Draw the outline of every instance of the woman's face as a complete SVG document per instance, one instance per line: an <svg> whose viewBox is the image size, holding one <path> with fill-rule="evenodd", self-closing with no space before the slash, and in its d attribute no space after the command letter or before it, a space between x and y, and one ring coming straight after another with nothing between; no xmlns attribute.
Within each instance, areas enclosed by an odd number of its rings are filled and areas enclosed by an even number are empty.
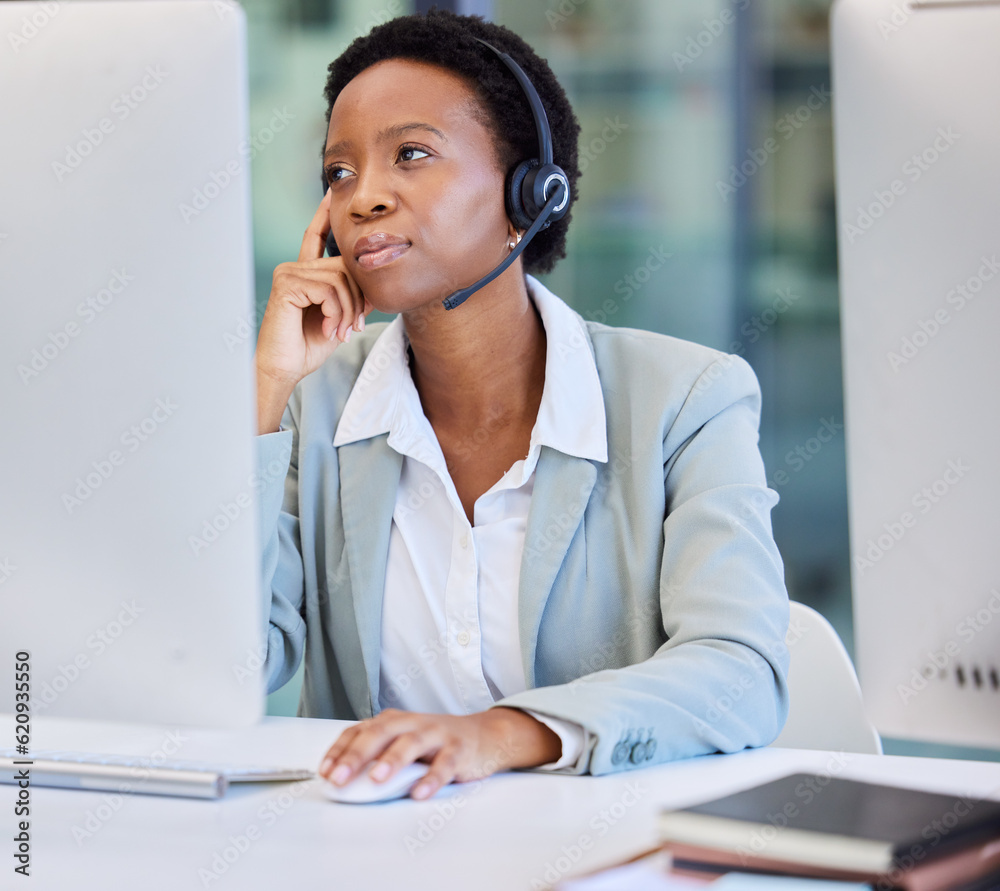
<svg viewBox="0 0 1000 891"><path fill-rule="evenodd" d="M486 116L473 91L461 77L435 65L395 58L371 66L348 83L333 105L327 139L324 166L331 189L330 226L351 273L374 308L393 314L437 302L488 273L508 254L509 228L504 205L504 172L499 167L492 134L481 121Z"/></svg>

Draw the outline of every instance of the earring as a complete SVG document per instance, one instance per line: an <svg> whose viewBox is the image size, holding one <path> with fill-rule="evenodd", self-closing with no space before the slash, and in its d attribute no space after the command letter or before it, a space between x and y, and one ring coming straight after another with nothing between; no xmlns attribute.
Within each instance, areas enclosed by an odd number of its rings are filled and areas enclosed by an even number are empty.
<svg viewBox="0 0 1000 891"><path fill-rule="evenodd" d="M516 233L516 240L513 235L508 242L509 251L513 251L520 242L522 235L518 230Z"/></svg>

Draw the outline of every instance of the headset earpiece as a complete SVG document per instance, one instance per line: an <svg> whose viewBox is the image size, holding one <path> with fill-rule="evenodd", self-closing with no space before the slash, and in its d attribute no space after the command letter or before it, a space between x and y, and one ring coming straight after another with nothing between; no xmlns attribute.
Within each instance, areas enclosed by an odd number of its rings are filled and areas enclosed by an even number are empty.
<svg viewBox="0 0 1000 891"><path fill-rule="evenodd" d="M520 85L532 112L539 149L537 158L521 162L508 174L505 201L510 220L520 230L527 230L540 215L548 202L562 188L562 199L551 209L539 229L545 229L553 222L563 218L568 211L570 196L569 180L563 169L554 163L551 133L543 104L536 90L525 73L510 56L483 40L475 39L493 52L511 72Z"/></svg>
<svg viewBox="0 0 1000 891"><path fill-rule="evenodd" d="M568 209L568 180L563 170L555 164L542 165L538 159L533 159L521 163L512 169L507 179L505 200L508 216L518 230L527 230L538 216L560 181L565 189L563 199L549 215L540 229L545 229L552 223L564 217Z"/></svg>
<svg viewBox="0 0 1000 891"><path fill-rule="evenodd" d="M561 184L563 191L562 199L549 214L541 228L545 229L552 223L562 218L568 210L569 202L569 183L565 172L556 164L542 164L536 160L526 163L530 165L522 180L520 190L521 204L527 216L533 221L540 215L549 198L553 196Z"/></svg>
<svg viewBox="0 0 1000 891"><path fill-rule="evenodd" d="M539 162L536 158L519 164L512 168L507 178L505 197L507 215L518 231L527 230L537 214L531 215L525 206L524 197L524 182L531 170L539 166Z"/></svg>

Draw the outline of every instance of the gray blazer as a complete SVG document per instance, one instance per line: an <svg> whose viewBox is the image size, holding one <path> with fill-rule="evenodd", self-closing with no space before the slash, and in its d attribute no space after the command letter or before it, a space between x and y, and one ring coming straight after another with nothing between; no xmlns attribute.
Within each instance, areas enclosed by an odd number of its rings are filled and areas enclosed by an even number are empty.
<svg viewBox="0 0 1000 891"><path fill-rule="evenodd" d="M586 322L587 340L576 347L592 350L602 385L607 413L608 462L578 459L543 446L537 466L519 580L518 611L523 663L528 689L497 702L576 722L585 729L585 750L577 766L560 772L602 774L649 763L766 745L778 735L787 715L788 605L781 558L772 537L769 512L779 498L768 486L757 443L761 395L755 374L743 359L665 335ZM382 435L334 449L336 424L382 326L372 324L297 386L283 418L284 431L257 437L265 607L269 620L265 672L271 692L286 683L306 656L299 716L361 720L378 712L382 596L392 515L402 460Z"/></svg>

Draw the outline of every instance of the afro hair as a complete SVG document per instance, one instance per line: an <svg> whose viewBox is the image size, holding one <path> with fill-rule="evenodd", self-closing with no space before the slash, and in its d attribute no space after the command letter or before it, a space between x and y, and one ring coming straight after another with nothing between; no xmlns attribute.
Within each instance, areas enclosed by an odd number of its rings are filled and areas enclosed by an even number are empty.
<svg viewBox="0 0 1000 891"><path fill-rule="evenodd" d="M546 62L536 54L526 42L510 30L475 16L464 16L434 8L428 13L398 17L374 28L368 35L355 39L329 67L324 94L327 104L326 120L328 124L335 101L347 84L364 70L380 62L398 58L434 64L464 77L479 97L496 142L498 160L507 176L519 162L538 157L538 140L530 106L519 84L502 61L475 39L482 39L513 58L526 74L541 98L552 134L554 163L564 169L570 184L570 208L576 195L576 183L579 176L577 144L580 128L567 96ZM570 213L538 233L522 254L525 270L530 273L548 273L566 252L566 235L571 217Z"/></svg>

